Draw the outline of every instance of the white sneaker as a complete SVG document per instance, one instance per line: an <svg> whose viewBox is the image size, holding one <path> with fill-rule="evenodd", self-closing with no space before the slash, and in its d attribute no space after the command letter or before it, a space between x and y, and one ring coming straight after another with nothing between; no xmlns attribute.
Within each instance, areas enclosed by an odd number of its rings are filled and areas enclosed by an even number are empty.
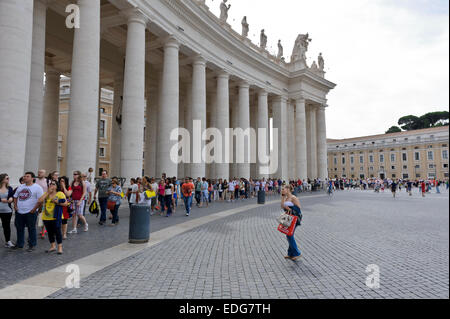
<svg viewBox="0 0 450 319"><path fill-rule="evenodd" d="M6 248L11 248L15 246L11 241L8 241L5 245Z"/></svg>
<svg viewBox="0 0 450 319"><path fill-rule="evenodd" d="M88 224L86 223L84 228L84 232L87 232L88 230Z"/></svg>
<svg viewBox="0 0 450 319"><path fill-rule="evenodd" d="M74 229L73 230L68 233L70 234L77 234L78 233L76 228Z"/></svg>

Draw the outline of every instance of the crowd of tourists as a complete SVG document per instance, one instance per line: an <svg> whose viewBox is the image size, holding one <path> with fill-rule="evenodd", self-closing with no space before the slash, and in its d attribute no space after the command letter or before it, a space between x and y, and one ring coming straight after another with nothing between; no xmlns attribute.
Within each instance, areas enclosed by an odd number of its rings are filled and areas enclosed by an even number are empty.
<svg viewBox="0 0 450 319"><path fill-rule="evenodd" d="M19 186L13 189L10 185L16 184L5 174L0 174L0 215L5 241L5 247L13 251L25 249L25 230L28 230L27 251L32 252L37 245L37 238L44 239L47 235L50 245L46 253L63 254L63 241L81 231L88 232L89 228L86 215L95 210L100 214L98 224L103 227L107 224L113 227L119 224L119 209L124 202L130 206L138 204L149 205L152 215L171 217L181 203L184 214L190 216L194 202L197 208L207 207L217 202L226 202L231 203L255 198L261 190L268 196L281 196L283 187L291 189L294 194L318 189L321 184L320 180L302 180L286 182L280 179L265 179L257 180L241 178L209 180L205 178L190 178L180 179L167 177L165 173L158 179L145 176L131 179L129 185L124 189L120 178L109 178L107 170L103 170L101 177L94 179L93 168L85 173L76 170L70 180L67 176L60 176L56 170L47 175L46 170L39 170L37 176L32 172L27 172L19 180ZM11 241L11 223L13 215L17 236L15 244Z"/></svg>
<svg viewBox="0 0 450 319"><path fill-rule="evenodd" d="M412 195L413 189L417 189L424 198L428 192L429 193L435 191L438 195L444 187L448 192L449 188L449 180L444 181L432 179L433 180L420 180L398 179L378 179L374 178L368 179L354 179L340 178L331 180L328 183L328 194L334 191L355 190L355 189L362 190L370 190L378 193L383 192L386 190L391 191L394 197L395 197L398 192L405 190L411 197Z"/></svg>

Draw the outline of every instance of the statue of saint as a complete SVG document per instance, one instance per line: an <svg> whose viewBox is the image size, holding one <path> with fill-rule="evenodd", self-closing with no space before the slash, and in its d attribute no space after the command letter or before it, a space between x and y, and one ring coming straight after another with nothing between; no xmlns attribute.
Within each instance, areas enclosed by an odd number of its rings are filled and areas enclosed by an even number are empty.
<svg viewBox="0 0 450 319"><path fill-rule="evenodd" d="M306 52L308 51L309 43L313 40L309 38L309 34L307 32L306 36L305 34L300 34L296 39L291 59L293 61L301 60L306 61Z"/></svg>
<svg viewBox="0 0 450 319"><path fill-rule="evenodd" d="M283 56L283 47L281 43L281 40L279 40L278 43L278 52L277 59L281 59Z"/></svg>
<svg viewBox="0 0 450 319"><path fill-rule="evenodd" d="M220 6L221 14L220 13L220 18L221 22L226 22L228 18L228 12L231 6L232 5L228 5L228 7L226 4L228 0L223 0Z"/></svg>
<svg viewBox="0 0 450 319"><path fill-rule="evenodd" d="M245 15L242 21L242 35L243 37L247 37L249 32L249 24L247 22L247 18Z"/></svg>
<svg viewBox="0 0 450 319"><path fill-rule="evenodd" d="M322 54L323 53L320 53L318 58L318 62L320 71L324 71L325 64L324 61Z"/></svg>
<svg viewBox="0 0 450 319"><path fill-rule="evenodd" d="M261 30L260 41L260 45L261 49L265 50L267 45L267 36L265 34L265 30L263 29Z"/></svg>

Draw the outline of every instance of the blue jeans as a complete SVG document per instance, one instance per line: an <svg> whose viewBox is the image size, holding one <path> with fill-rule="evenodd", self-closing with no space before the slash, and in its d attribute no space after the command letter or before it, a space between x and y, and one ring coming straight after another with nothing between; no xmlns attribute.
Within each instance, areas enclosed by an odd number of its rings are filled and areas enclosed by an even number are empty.
<svg viewBox="0 0 450 319"><path fill-rule="evenodd" d="M119 222L119 218L118 214L120 206L120 204L116 204L114 210L112 211L111 212L113 216L112 220L112 224L115 224Z"/></svg>
<svg viewBox="0 0 450 319"><path fill-rule="evenodd" d="M174 195L166 195L165 198L165 204L167 207L167 216L171 216L172 214L172 206L173 202L172 201L172 196Z"/></svg>
<svg viewBox="0 0 450 319"><path fill-rule="evenodd" d="M438 194L440 194L440 190L439 186L436 186L437 195Z"/></svg>
<svg viewBox="0 0 450 319"><path fill-rule="evenodd" d="M108 198L107 197L105 198L99 198L99 202L101 213L100 222L106 222L106 214Z"/></svg>
<svg viewBox="0 0 450 319"><path fill-rule="evenodd" d="M289 244L288 255L290 257L297 257L301 255L301 251L299 250L296 242L294 237L295 231L294 229L294 234L291 236L286 236ZM297 225L295 229L298 227Z"/></svg>
<svg viewBox="0 0 450 319"><path fill-rule="evenodd" d="M192 203L193 199L192 196L188 196L190 197L183 197L186 210L186 214L190 215Z"/></svg>
<svg viewBox="0 0 450 319"><path fill-rule="evenodd" d="M25 226L28 228L28 245L31 247L36 247L37 245L36 226L37 214L33 214L29 213L27 214L23 214L15 213L15 226L17 230L17 244L16 242L17 247L24 248Z"/></svg>

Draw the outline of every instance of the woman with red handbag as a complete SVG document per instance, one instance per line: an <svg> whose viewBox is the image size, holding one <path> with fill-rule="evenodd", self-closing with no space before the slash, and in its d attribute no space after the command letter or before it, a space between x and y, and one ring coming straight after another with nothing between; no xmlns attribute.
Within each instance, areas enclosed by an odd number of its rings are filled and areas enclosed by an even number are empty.
<svg viewBox="0 0 450 319"><path fill-rule="evenodd" d="M295 231L296 228L301 225L302 215L300 203L298 198L292 194L292 189L290 185L286 185L282 188L281 193L282 194L281 205L282 209L287 213L295 216L298 218L292 236L287 236L287 240L289 244L288 254L284 259L289 259L293 261L297 261L301 256L301 252L298 248L297 244L294 237Z"/></svg>
<svg viewBox="0 0 450 319"><path fill-rule="evenodd" d="M107 205L108 210L110 210L110 211L113 216L112 220L112 224L109 226L116 226L119 222L118 212L121 204L122 196L122 190L120 186L119 187L119 183L118 179L114 178L113 180L112 178L112 184L107 193L109 195Z"/></svg>

